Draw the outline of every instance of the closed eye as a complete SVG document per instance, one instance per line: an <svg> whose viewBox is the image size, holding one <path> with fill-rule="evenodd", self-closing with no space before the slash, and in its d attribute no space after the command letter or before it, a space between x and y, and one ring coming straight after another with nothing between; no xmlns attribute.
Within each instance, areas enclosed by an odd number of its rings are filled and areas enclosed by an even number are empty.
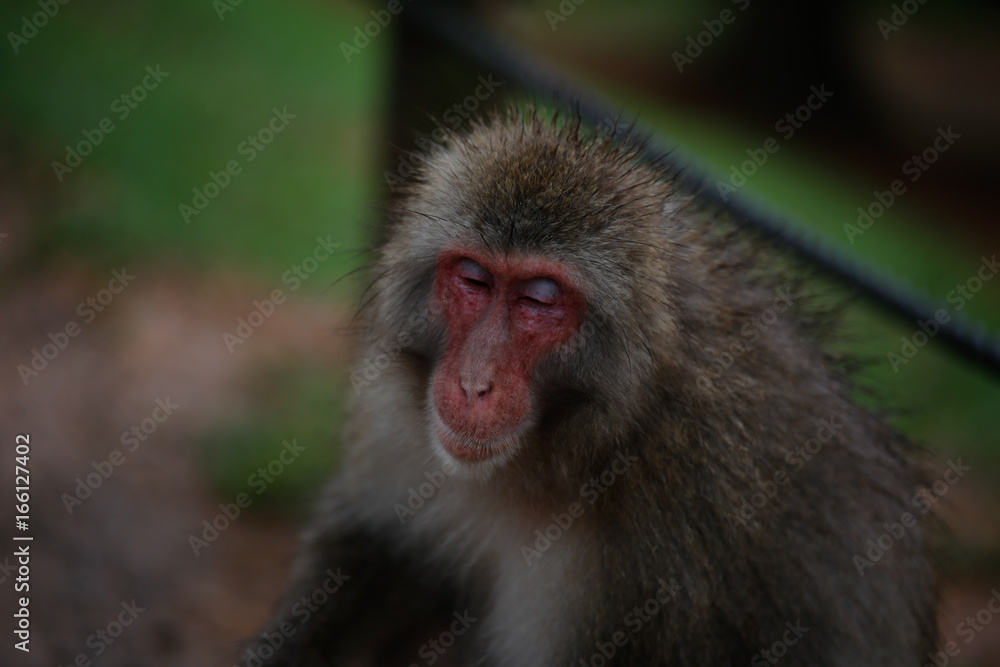
<svg viewBox="0 0 1000 667"><path fill-rule="evenodd" d="M478 289L490 289L492 285L492 277L488 271L479 264L473 260L468 258L463 258L456 262L453 269L457 277L466 285Z"/></svg>
<svg viewBox="0 0 1000 667"><path fill-rule="evenodd" d="M558 284L552 279L543 277L530 280L523 285L521 291L519 298L526 301L543 306L550 306L555 304L559 299L561 295L561 290Z"/></svg>

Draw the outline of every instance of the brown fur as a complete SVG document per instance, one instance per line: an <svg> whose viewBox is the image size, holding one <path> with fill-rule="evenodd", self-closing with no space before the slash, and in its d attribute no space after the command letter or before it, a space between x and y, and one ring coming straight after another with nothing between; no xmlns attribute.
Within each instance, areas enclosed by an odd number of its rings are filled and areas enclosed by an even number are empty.
<svg viewBox="0 0 1000 667"><path fill-rule="evenodd" d="M662 173L603 138L527 111L477 124L431 156L392 211L365 317L363 356L372 358L403 342L379 377L363 383L348 433L348 457L306 539L294 582L271 628L291 619L288 606L338 565L353 578L285 643L272 665L337 664L359 644L382 642L415 619L467 609L479 619L452 654L478 666L583 665L620 630L628 640L609 664L635 666L766 664L760 655L797 622L809 629L780 660L785 665L916 665L933 644L932 579L919 527L907 529L879 561L860 575L854 559L906 512L915 487L903 440L877 418L851 402L849 386L814 336L817 315L809 313L801 280L781 271L767 275L774 261L766 251L703 212ZM395 509L442 464L429 442L426 414L428 377L443 352L443 323L428 301L438 252L455 241L495 253L540 253L576 270L587 298L586 324L574 341L542 361L533 379L542 407L540 425L514 459L502 465L450 475L425 505L401 522ZM522 549L576 501L585 511L528 566ZM590 505L580 487L609 469L620 454L634 462ZM781 470L787 479L749 520L738 520L739 508ZM815 458L794 469L788 453L822 432L823 419L835 426ZM627 618L668 582L670 597L634 634ZM793 306L764 326L751 324L771 308L780 289L791 290ZM416 653L404 653L401 664L428 664Z"/></svg>

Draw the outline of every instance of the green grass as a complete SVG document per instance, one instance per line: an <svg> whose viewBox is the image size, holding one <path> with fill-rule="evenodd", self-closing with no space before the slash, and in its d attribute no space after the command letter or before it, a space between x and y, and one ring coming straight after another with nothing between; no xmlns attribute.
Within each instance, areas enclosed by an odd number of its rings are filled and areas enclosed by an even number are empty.
<svg viewBox="0 0 1000 667"><path fill-rule="evenodd" d="M344 252L323 268L332 280L355 261L353 253L369 241L363 223L371 218L370 201L376 182L377 136L381 120L388 39L376 40L348 65L337 46L365 16L361 8L317 3L242 3L221 22L210 2L156 2L140 3L68 4L16 56L5 45L0 66L0 87L6 122L30 142L31 153L39 158L38 184L52 197L51 215L38 239L41 255L63 249L103 266L154 258L195 265L231 265L273 277L313 250L316 236L331 234ZM116 126L81 164L59 184L49 162L64 159L66 144L77 144L106 117ZM198 217L185 224L178 205L192 202L194 192L235 158L243 168ZM267 124L275 107L296 116L251 163L238 153L238 145ZM170 73L124 120L111 106L114 100L141 82L149 65ZM32 3L6 3L0 11L0 25L17 27L23 14L37 7Z"/></svg>
<svg viewBox="0 0 1000 667"><path fill-rule="evenodd" d="M332 378L323 370L304 367L276 367L263 370L251 384L253 413L234 415L232 421L219 425L198 442L203 468L222 498L231 500L245 492L252 500L253 511L308 507L338 459L339 448L336 441L344 415L345 383L342 378Z"/></svg>
<svg viewBox="0 0 1000 667"><path fill-rule="evenodd" d="M341 246L303 285L302 293L323 291L358 263L357 251L370 242L365 223L373 219L372 200L380 181L378 166L389 36L384 35L347 64L338 46L366 16L363 7L304 2L276 3L244 2L220 21L210 1L156 1L140 3L69 3L15 55L6 43L0 51L0 120L14 133L27 166L16 164L37 191L24 193L42 212L34 230L30 267L58 263L68 256L104 271L111 266L150 263L233 269L279 288L282 274L314 251L319 236ZM265 380L252 398L253 410L215 428L201 443L204 470L224 499L248 490L248 477L280 455L283 440L294 438L307 449L258 496L252 488L255 509L299 504L325 477L335 461L340 385L307 369L288 369ZM243 168L200 215L185 224L178 208L232 159ZM116 126L60 183L49 163L64 160L66 144L77 144L106 117ZM274 107L296 116L251 163L237 151L241 142L268 124ZM123 120L113 101L142 82L147 65L169 73ZM19 26L23 15L39 9L32 1L0 5L0 26Z"/></svg>

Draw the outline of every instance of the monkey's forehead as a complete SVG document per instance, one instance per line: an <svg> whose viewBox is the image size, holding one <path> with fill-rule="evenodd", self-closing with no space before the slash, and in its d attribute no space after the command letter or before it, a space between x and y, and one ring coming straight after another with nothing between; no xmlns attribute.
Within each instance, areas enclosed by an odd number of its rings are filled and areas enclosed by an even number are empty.
<svg viewBox="0 0 1000 667"><path fill-rule="evenodd" d="M604 243L615 240L628 241L647 233L650 227L660 226L673 194L667 175L635 162L633 155L598 137L588 137L569 129L556 129L537 119L521 124L496 122L478 127L470 134L455 138L447 148L428 158L414 193L418 203L432 208L431 214L449 220L491 250L496 251L566 246L576 247L583 243Z"/></svg>

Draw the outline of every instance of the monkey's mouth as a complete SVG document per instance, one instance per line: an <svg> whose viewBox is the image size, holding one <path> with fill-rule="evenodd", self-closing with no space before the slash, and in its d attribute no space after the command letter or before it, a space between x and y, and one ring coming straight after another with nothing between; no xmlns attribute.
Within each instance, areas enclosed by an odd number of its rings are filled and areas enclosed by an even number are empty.
<svg viewBox="0 0 1000 667"><path fill-rule="evenodd" d="M435 409L432 410L434 435L439 445L452 457L460 462L471 464L484 462L495 458L509 451L517 441L516 436L506 436L489 440L479 440L470 436L457 433L447 426Z"/></svg>

